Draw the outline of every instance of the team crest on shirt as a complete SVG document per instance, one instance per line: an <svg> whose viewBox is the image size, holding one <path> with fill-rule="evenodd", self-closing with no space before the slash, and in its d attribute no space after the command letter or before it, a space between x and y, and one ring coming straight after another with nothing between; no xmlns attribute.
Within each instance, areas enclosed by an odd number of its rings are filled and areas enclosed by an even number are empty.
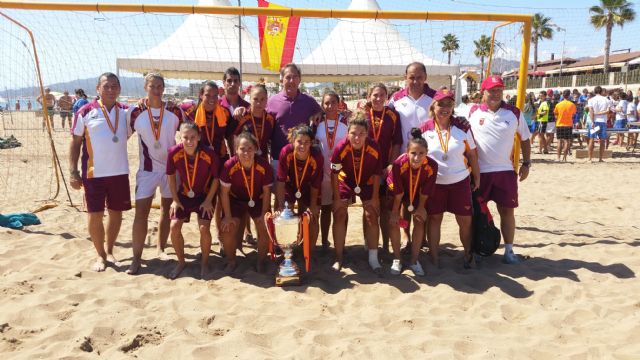
<svg viewBox="0 0 640 360"><path fill-rule="evenodd" d="M267 32L270 36L274 36L277 35L282 32L283 28L282 24L278 18L276 17L267 17L266 26Z"/></svg>
<svg viewBox="0 0 640 360"><path fill-rule="evenodd" d="M485 121L484 117L483 119L482 117L479 121L479 125L483 125Z"/></svg>

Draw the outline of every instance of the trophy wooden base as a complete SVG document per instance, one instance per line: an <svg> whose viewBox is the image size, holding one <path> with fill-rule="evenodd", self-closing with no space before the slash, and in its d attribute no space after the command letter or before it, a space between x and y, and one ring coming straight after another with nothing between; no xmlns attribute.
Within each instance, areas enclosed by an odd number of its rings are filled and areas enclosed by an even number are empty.
<svg viewBox="0 0 640 360"><path fill-rule="evenodd" d="M297 286L301 285L300 276L276 276L275 279L275 285L278 286Z"/></svg>

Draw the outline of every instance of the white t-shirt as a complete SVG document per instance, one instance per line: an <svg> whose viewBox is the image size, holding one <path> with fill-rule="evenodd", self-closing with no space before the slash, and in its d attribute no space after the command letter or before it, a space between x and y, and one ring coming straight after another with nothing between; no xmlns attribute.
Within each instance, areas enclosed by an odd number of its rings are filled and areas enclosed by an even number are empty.
<svg viewBox="0 0 640 360"><path fill-rule="evenodd" d="M426 122L429 117L429 108L434 98L426 94L421 95L418 99L415 99L408 94L399 98L392 98L389 102L389 106L395 109L400 114L401 129L403 141L400 151L401 153L405 152L408 141L408 132L414 127L419 128Z"/></svg>
<svg viewBox="0 0 640 360"><path fill-rule="evenodd" d="M316 139L318 140L324 159L324 181L330 180L332 172L331 169L331 162L330 160L333 153L333 149L347 136L348 130L348 126L343 121L341 116L339 116L340 120L337 122L338 124L335 136L334 147L330 149L327 141L326 128L327 121L323 120L318 124L316 132ZM335 121L330 119L328 122L329 126L328 130L330 134L333 134Z"/></svg>
<svg viewBox="0 0 640 360"><path fill-rule="evenodd" d="M94 100L80 109L77 114L77 118L72 129L72 134L84 137L81 152L81 163L83 176L87 178L96 178L128 174L129 170L127 152L127 140L132 134L131 130L127 123L127 111L123 105L116 103L108 113L109 118L116 132L112 132L98 102ZM116 112L118 116L118 124L116 129ZM118 138L118 142L113 141L114 135Z"/></svg>
<svg viewBox="0 0 640 360"><path fill-rule="evenodd" d="M636 120L636 107L633 101L629 101L627 107L626 115L629 122L635 122Z"/></svg>
<svg viewBox="0 0 640 360"><path fill-rule="evenodd" d="M129 123L133 132L137 132L139 145L139 171L156 172L166 172L166 166L168 149L176 144L176 132L180 126L182 115L181 110L176 107L170 109L164 108L159 140L160 147L156 148L156 138L150 123L148 110L144 110L134 107L129 112ZM156 128L160 118L161 108L152 108L151 112Z"/></svg>
<svg viewBox="0 0 640 360"><path fill-rule="evenodd" d="M621 100L617 103L616 107L616 111L615 120L625 120L627 111L628 104L627 100Z"/></svg>
<svg viewBox="0 0 640 360"><path fill-rule="evenodd" d="M493 112L484 104L474 106L471 110L469 120L478 152L478 160L481 173L514 170L512 161L514 137L518 133L522 141L530 139L530 134L529 129L519 109L502 101L501 106L497 112Z"/></svg>
<svg viewBox="0 0 640 360"><path fill-rule="evenodd" d="M598 94L596 95L588 101L588 105L592 110L594 114L594 122L605 122L606 124L607 119L607 115L606 111L610 109L612 102L604 96ZM604 112L603 114L595 115L602 112Z"/></svg>
<svg viewBox="0 0 640 360"><path fill-rule="evenodd" d="M470 169L466 158L464 154L467 149L476 149L476 145L472 135L471 130L465 131L457 126L451 126L451 134L448 142L447 161L443 160L444 151L441 144L435 124L433 120L429 120L422 129L423 131L423 138L428 142L428 156L435 160L438 165L438 172L436 180L436 184L453 184L461 181L470 175ZM448 129L441 129L442 142L446 142Z"/></svg>

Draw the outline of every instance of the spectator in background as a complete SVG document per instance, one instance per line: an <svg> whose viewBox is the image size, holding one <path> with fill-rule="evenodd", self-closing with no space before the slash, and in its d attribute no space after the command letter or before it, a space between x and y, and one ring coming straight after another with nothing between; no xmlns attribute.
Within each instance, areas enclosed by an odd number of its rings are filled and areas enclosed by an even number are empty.
<svg viewBox="0 0 640 360"><path fill-rule="evenodd" d="M535 115L536 111L535 98L535 94L531 91L527 96L525 100L523 115L527 124L527 125L532 133L535 131Z"/></svg>
<svg viewBox="0 0 640 360"><path fill-rule="evenodd" d="M32 110L32 105L31 100L28 100L27 105L27 110L30 111Z"/></svg>
<svg viewBox="0 0 640 360"><path fill-rule="evenodd" d="M604 89L597 85L594 89L595 96L589 100L588 104L589 114L589 124L588 128L589 144L588 151L589 157L589 161L592 161L595 140L599 139L599 162L603 162L603 158L605 146L605 142L607 138L607 119L611 105L611 101L602 95Z"/></svg>
<svg viewBox="0 0 640 360"><path fill-rule="evenodd" d="M549 114L549 105L547 101L547 94L544 90L540 92L537 107L536 119L536 123L535 130L531 137L531 144L532 146L537 134L539 138L539 149L538 153L540 154L544 152L549 153L546 149L546 142L545 135L546 133Z"/></svg>
<svg viewBox="0 0 640 360"><path fill-rule="evenodd" d="M344 96L340 96L340 100L338 104L338 111L340 112L344 112L348 110L348 107L344 99Z"/></svg>
<svg viewBox="0 0 640 360"><path fill-rule="evenodd" d="M615 120L613 128L619 130L625 130L627 127L627 109L628 105L627 96L625 92L620 92L618 96L619 100L615 107ZM618 143L621 147L624 143L624 134L618 133L616 135L616 139L613 143L613 145L618 145Z"/></svg>
<svg viewBox="0 0 640 360"><path fill-rule="evenodd" d="M571 94L570 90L567 89L563 91L563 100L558 103L554 108L554 112L556 119L556 131L559 142L557 149L557 160L560 161L562 156L562 161L566 161L566 158L569 151L572 139L573 117L576 112L576 107L574 103L570 101Z"/></svg>
<svg viewBox="0 0 640 360"><path fill-rule="evenodd" d="M556 118L554 110L556 106L560 100L560 94L558 90L552 91L550 88L547 92L547 101L549 105L549 113L547 127L545 137L546 137L545 142L544 154L548 153L550 146L554 143L556 124Z"/></svg>
<svg viewBox="0 0 640 360"><path fill-rule="evenodd" d="M469 118L468 117L468 116L470 108L470 99L468 95L463 95L461 98L461 102L454 110L455 115L459 117Z"/></svg>
<svg viewBox="0 0 640 360"><path fill-rule="evenodd" d="M52 130L54 126L54 109L56 102L56 98L51 92L50 88L44 88L44 98L41 94L36 99L44 109L46 107L47 112L50 120ZM43 114L43 130L46 126L46 121Z"/></svg>
<svg viewBox="0 0 640 360"><path fill-rule="evenodd" d="M69 92L65 90L63 94L58 101L58 105L60 109L60 113L62 125L63 130L65 127L65 120L66 118L71 129L73 116L72 112L73 104L73 98L69 94Z"/></svg>
<svg viewBox="0 0 640 360"><path fill-rule="evenodd" d="M19 100L16 100L15 107L15 111L19 112L21 107Z"/></svg>
<svg viewBox="0 0 640 360"><path fill-rule="evenodd" d="M76 98L73 104L72 110L74 115L75 115L80 108L88 103L87 96L84 91L83 89L79 88L75 90L75 94Z"/></svg>

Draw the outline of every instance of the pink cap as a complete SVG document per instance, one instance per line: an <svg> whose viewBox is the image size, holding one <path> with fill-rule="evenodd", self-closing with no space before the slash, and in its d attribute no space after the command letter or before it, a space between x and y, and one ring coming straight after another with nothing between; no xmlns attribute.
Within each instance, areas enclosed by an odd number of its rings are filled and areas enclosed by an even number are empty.
<svg viewBox="0 0 640 360"><path fill-rule="evenodd" d="M493 75L488 77L482 82L481 86L481 90L486 90L491 89L495 87L504 87L504 85L503 81L501 77L497 75Z"/></svg>
<svg viewBox="0 0 640 360"><path fill-rule="evenodd" d="M552 89L548 89L547 91L547 95L552 96L554 93Z"/></svg>
<svg viewBox="0 0 640 360"><path fill-rule="evenodd" d="M448 98L455 101L455 97L454 92L447 89L443 89L441 90L437 90L433 98L434 101L440 101Z"/></svg>

